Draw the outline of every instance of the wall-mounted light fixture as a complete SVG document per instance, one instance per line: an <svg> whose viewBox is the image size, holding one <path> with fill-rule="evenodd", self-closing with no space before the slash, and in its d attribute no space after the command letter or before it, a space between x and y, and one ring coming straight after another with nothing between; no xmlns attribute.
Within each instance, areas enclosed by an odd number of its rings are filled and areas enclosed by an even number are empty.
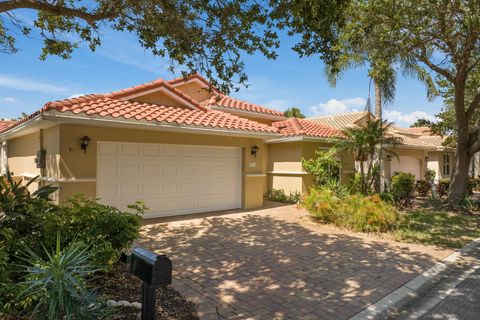
<svg viewBox="0 0 480 320"><path fill-rule="evenodd" d="M392 155L388 154L387 156L386 154L386 159L387 161L391 161L392 159Z"/></svg>
<svg viewBox="0 0 480 320"><path fill-rule="evenodd" d="M257 153L259 149L259 147L255 145L251 148L251 155L255 157L256 157Z"/></svg>
<svg viewBox="0 0 480 320"><path fill-rule="evenodd" d="M429 159L429 157L427 156L425 156L425 161L428 161Z"/></svg>
<svg viewBox="0 0 480 320"><path fill-rule="evenodd" d="M85 153L86 153L87 147L89 144L91 140L88 136L87 137L86 135L81 138L81 148L84 152Z"/></svg>

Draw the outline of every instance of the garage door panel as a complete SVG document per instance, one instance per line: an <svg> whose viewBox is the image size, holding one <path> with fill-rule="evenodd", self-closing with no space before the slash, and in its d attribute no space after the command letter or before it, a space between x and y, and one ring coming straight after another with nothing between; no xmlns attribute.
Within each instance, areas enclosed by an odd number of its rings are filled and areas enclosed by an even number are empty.
<svg viewBox="0 0 480 320"><path fill-rule="evenodd" d="M241 207L241 153L240 148L231 148L199 146L98 142L98 171L97 196L102 198L102 202L125 209L127 205L139 200L144 202L149 209L145 217L153 217L237 208Z"/></svg>

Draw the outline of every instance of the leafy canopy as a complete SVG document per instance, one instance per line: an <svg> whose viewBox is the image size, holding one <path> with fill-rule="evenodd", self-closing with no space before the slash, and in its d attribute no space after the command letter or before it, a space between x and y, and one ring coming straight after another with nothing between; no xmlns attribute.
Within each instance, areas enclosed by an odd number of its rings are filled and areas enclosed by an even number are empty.
<svg viewBox="0 0 480 320"><path fill-rule="evenodd" d="M189 73L202 72L220 89L228 92L235 78L239 83L244 83L247 78L241 58L241 53L252 54L258 52L273 60L276 56L275 50L280 46L271 16L272 10L266 2L257 2L246 0L230 0L214 1L192 0L93 0L88 2L79 0L37 0L0 1L0 52L13 53L17 51L17 37L22 36L39 35L43 40L43 48L39 58L45 59L52 54L67 59L80 45L85 44L93 51L101 44L101 32L107 29L130 32L136 36L141 46L158 56L169 60L170 70L182 69L185 76ZM36 13L36 17L31 25L23 16L18 13L18 9L33 9Z"/></svg>

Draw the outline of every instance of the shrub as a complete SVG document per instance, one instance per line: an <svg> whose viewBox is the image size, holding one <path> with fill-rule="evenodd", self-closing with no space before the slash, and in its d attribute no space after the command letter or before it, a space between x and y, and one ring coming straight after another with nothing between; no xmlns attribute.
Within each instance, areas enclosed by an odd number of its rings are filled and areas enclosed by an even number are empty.
<svg viewBox="0 0 480 320"><path fill-rule="evenodd" d="M331 190L319 189L312 189L309 195L304 198L304 206L310 213L313 219L320 222L329 223L355 231L364 232L383 232L394 229L398 226L399 220L399 215L395 208L387 203L381 200L378 195L367 197L359 195L348 195L343 198L337 197Z"/></svg>
<svg viewBox="0 0 480 320"><path fill-rule="evenodd" d="M433 182L435 178L436 174L435 170L431 169L428 169L427 167L425 174L425 180L428 181Z"/></svg>
<svg viewBox="0 0 480 320"><path fill-rule="evenodd" d="M123 212L115 208L99 204L94 201L79 197L75 197L69 200L66 205L58 206L48 201L48 196L54 189L46 186L33 193L28 192L27 188L13 181L10 176L0 178L0 270L0 313L14 314L18 311L28 307L29 301L21 301L13 299L19 289L17 285L20 276L15 266L18 262L18 253L26 247L37 256L44 259L49 258L43 247L55 247L56 239L55 235L60 231L62 235L62 247L67 247L71 242L79 241L88 245L97 265L107 268L117 260L122 250L128 248L136 238L138 238L141 219L139 215ZM145 208L140 205L133 205L132 209L141 213Z"/></svg>
<svg viewBox="0 0 480 320"><path fill-rule="evenodd" d="M415 185L415 190L418 194L420 196L424 197L428 196L429 192L431 191L431 187L429 182L424 180L418 180Z"/></svg>
<svg viewBox="0 0 480 320"><path fill-rule="evenodd" d="M39 312L48 314L48 319L98 319L105 318L109 312L105 302L99 299L87 286L87 279L100 269L95 267L92 263L93 254L88 246L82 243L71 242L61 250L60 237L58 233L55 248L52 253L45 249L46 260L27 247L25 248L24 257L19 257L25 264L21 266L21 270L24 275L24 281L17 284L25 289L19 295L20 300L31 300L35 305L30 316L37 316Z"/></svg>
<svg viewBox="0 0 480 320"><path fill-rule="evenodd" d="M415 177L413 174L400 172L394 175L391 180L391 191L393 195L396 204L401 207L406 207L410 205L413 200L413 196L415 181Z"/></svg>
<svg viewBox="0 0 480 320"><path fill-rule="evenodd" d="M349 192L348 188L343 186L340 181L335 179L330 179L332 180L328 180L322 187L322 189L325 189L330 190L337 196L341 198L349 194Z"/></svg>
<svg viewBox="0 0 480 320"><path fill-rule="evenodd" d="M315 179L314 181L317 186L322 186L330 180L334 179L339 180L339 171L341 167L341 162L337 158L337 151L334 149L330 149L326 151L316 150L315 153L317 157L314 159L302 159L302 164L305 170L309 173L313 175Z"/></svg>
<svg viewBox="0 0 480 320"><path fill-rule="evenodd" d="M348 191L352 194L361 192L361 174L357 172L356 172L349 180L347 187Z"/></svg>
<svg viewBox="0 0 480 320"><path fill-rule="evenodd" d="M448 179L441 179L438 184L438 186L437 191L440 196L446 196L448 193L449 186L450 184L450 180Z"/></svg>
<svg viewBox="0 0 480 320"><path fill-rule="evenodd" d="M51 219L56 219L56 223L50 223L45 226L45 232L50 235L54 235L58 230L63 236L63 246L75 240L80 241L90 246L90 250L94 253L95 259L95 263L102 266L112 266L118 259L122 251L128 248L139 236L139 232L141 224L141 219L140 215L121 211L111 206L103 205L79 195L75 195L68 199L68 201L62 206L59 214ZM141 205L135 206L130 206L140 214L144 209ZM55 239L50 238L47 244L52 244Z"/></svg>
<svg viewBox="0 0 480 320"><path fill-rule="evenodd" d="M287 195L283 189L273 189L269 191L268 191L266 195L265 196L268 200L277 202L295 204L299 202L301 198L302 194L300 192L296 191Z"/></svg>

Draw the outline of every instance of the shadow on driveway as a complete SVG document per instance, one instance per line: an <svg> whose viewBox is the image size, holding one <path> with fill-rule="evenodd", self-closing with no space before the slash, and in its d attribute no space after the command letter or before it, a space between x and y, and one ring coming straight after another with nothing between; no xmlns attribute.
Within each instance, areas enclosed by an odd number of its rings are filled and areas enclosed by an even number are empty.
<svg viewBox="0 0 480 320"><path fill-rule="evenodd" d="M209 319L347 319L402 285L430 266L449 252L426 247L400 244L384 240L374 240L341 232L333 234L326 233L321 227L305 220L305 212L292 206L287 206L258 211L150 224L144 225L141 239L138 244L160 253L165 253L172 259L174 266L174 288L198 304L200 318Z"/></svg>

